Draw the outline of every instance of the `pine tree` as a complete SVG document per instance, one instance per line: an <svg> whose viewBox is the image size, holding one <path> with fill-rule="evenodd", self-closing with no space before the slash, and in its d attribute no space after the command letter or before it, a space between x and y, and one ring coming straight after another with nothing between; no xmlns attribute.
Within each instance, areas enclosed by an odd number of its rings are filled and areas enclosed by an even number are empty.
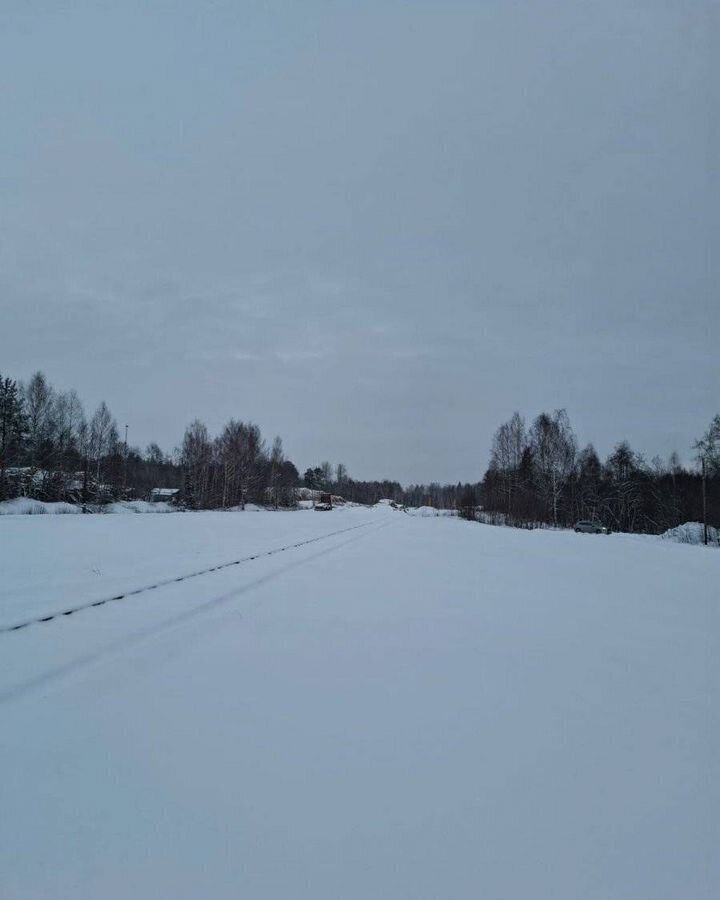
<svg viewBox="0 0 720 900"><path fill-rule="evenodd" d="M4 378L0 377L0 499L5 499L10 493L6 477L6 471L10 464L16 461L22 451L26 432L26 422L23 406L23 400L17 383L8 377Z"/></svg>

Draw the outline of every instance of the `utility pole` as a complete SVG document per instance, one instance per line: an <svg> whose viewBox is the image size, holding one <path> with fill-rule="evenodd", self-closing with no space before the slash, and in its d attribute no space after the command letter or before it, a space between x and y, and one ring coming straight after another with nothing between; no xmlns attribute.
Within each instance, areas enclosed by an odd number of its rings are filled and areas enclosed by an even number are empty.
<svg viewBox="0 0 720 900"><path fill-rule="evenodd" d="M702 466L702 497L703 515L704 537L704 543L707 547L708 541L707 509L706 494L706 462L705 455L703 455L701 460Z"/></svg>
<svg viewBox="0 0 720 900"><path fill-rule="evenodd" d="M84 457L83 481L82 496L82 512L87 513L88 485L88 458L86 450Z"/></svg>
<svg viewBox="0 0 720 900"><path fill-rule="evenodd" d="M697 458L701 463L702 495L704 538L704 544L708 545L707 498L707 484L706 486L709 465L713 474L720 474L720 413L714 418L707 432L695 443L694 448L698 451Z"/></svg>
<svg viewBox="0 0 720 900"><path fill-rule="evenodd" d="M126 423L125 427L124 450L123 473L123 489L122 494L124 500L125 498L127 487L127 466L128 444L128 426Z"/></svg>

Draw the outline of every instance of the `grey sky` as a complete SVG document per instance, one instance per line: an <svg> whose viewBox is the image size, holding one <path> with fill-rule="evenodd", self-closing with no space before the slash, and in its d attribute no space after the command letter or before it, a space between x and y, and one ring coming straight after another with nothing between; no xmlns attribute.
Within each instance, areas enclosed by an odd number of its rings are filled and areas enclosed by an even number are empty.
<svg viewBox="0 0 720 900"><path fill-rule="evenodd" d="M185 424L198 415L215 431L230 416L257 421L268 436L281 432L289 456L302 468L326 458L345 462L353 476L473 481L482 476L493 430L517 409L527 416L565 405L581 442L593 440L603 454L622 437L649 455L678 449L683 456L720 406L720 305L718 299L720 7L716 1L635 0L498 2L191 2L49 3L4 0L0 11L0 372L24 379L40 367L58 388L77 387L88 408L104 398L137 445L156 439L168 449L180 441Z"/></svg>

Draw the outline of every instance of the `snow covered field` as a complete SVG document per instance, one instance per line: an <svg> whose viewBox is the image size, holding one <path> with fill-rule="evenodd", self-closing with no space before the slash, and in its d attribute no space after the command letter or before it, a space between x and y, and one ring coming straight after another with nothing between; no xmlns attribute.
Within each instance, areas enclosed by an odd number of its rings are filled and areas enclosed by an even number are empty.
<svg viewBox="0 0 720 900"><path fill-rule="evenodd" d="M720 614L720 554L654 539L495 528L449 519L356 508L329 513L210 513L153 516L33 516L0 518L0 628L272 549L275 553L0 636L0 897L4 900L136 898L287 900L527 900L703 900L720 896Z"/></svg>

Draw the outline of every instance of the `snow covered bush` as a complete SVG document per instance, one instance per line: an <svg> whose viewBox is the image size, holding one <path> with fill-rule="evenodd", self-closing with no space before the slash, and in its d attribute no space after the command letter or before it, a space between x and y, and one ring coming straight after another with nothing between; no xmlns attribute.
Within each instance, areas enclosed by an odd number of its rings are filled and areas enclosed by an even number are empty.
<svg viewBox="0 0 720 900"><path fill-rule="evenodd" d="M668 530L661 535L662 538L688 544L704 544L704 527L702 523L698 522L687 522ZM720 530L712 526L708 526L708 543L720 546Z"/></svg>
<svg viewBox="0 0 720 900"><path fill-rule="evenodd" d="M81 508L72 504L61 502L45 502L25 497L17 498L0 502L0 515L20 515L73 514L81 513Z"/></svg>

